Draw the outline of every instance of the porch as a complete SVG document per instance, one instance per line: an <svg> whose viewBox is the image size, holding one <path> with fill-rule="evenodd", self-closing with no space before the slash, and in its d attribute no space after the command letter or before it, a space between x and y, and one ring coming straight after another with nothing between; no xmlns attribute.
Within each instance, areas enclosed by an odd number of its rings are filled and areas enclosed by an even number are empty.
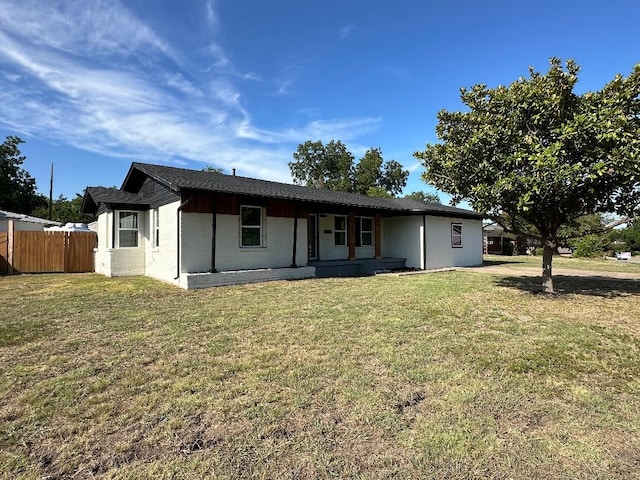
<svg viewBox="0 0 640 480"><path fill-rule="evenodd" d="M315 268L315 275L317 278L338 277L352 277L372 275L381 272L406 268L406 258L381 258L379 259L331 260L310 260L307 265Z"/></svg>
<svg viewBox="0 0 640 480"><path fill-rule="evenodd" d="M196 273L182 273L178 284L183 288L188 289L195 289L260 282L280 280L299 280L315 277L315 268L310 266L294 268L275 268L253 269L226 271L212 273L208 272Z"/></svg>

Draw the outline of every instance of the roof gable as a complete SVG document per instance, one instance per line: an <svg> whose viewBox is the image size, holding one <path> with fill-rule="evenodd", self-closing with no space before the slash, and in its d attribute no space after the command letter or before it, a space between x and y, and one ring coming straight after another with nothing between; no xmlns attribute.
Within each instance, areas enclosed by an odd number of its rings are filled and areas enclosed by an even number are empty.
<svg viewBox="0 0 640 480"><path fill-rule="evenodd" d="M123 206L128 207L137 206L143 208L148 208L148 202L138 194L129 192L114 188L98 187L87 187L81 208L81 213L96 213L101 204L112 206Z"/></svg>

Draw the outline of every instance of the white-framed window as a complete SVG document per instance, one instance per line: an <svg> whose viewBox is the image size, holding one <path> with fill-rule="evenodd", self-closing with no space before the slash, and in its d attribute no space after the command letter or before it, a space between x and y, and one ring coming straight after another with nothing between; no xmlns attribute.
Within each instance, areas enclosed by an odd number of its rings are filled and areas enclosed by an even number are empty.
<svg viewBox="0 0 640 480"><path fill-rule="evenodd" d="M241 206L240 211L240 247L261 247L263 235L262 207L254 206Z"/></svg>
<svg viewBox="0 0 640 480"><path fill-rule="evenodd" d="M155 248L159 247L160 243L160 228L159 209L157 208L153 210L153 245Z"/></svg>
<svg viewBox="0 0 640 480"><path fill-rule="evenodd" d="M117 242L118 248L129 248L138 247L138 211L118 211L117 234Z"/></svg>
<svg viewBox="0 0 640 480"><path fill-rule="evenodd" d="M451 244L452 248L462 248L463 244L462 238L463 232L463 227L461 223L451 223Z"/></svg>
<svg viewBox="0 0 640 480"><path fill-rule="evenodd" d="M347 246L347 216L336 215L334 218L334 246Z"/></svg>
<svg viewBox="0 0 640 480"><path fill-rule="evenodd" d="M373 229L374 223L372 217L356 217L356 246L373 246Z"/></svg>

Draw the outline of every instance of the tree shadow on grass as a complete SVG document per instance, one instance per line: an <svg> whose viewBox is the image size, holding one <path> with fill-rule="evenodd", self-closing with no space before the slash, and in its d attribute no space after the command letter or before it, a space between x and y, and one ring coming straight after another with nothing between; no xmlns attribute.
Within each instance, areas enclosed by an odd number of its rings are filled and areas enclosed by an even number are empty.
<svg viewBox="0 0 640 480"><path fill-rule="evenodd" d="M640 281L636 279L615 278L604 275L586 277L580 276L558 275L553 275L555 294L573 294L606 297L635 296L640 295ZM504 287L514 288L531 293L542 293L541 281L541 277L521 276L503 276L493 279L496 285Z"/></svg>
<svg viewBox="0 0 640 480"><path fill-rule="evenodd" d="M523 260L513 260L514 257L506 257L510 259L508 260L492 259L491 260L485 259L483 259L483 266L506 265L514 265L523 264L527 263Z"/></svg>

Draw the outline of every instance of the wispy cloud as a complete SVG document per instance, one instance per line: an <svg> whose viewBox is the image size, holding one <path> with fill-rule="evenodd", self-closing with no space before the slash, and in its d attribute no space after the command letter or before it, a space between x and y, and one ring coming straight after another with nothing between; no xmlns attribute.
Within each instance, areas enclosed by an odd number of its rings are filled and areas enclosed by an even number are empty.
<svg viewBox="0 0 640 480"><path fill-rule="evenodd" d="M13 37L34 45L80 56L89 55L102 57L115 55L120 57L140 54L143 50L148 54L155 50L169 56L174 56L170 48L152 30L116 1L104 0L94 0L90 2L79 2L23 0L19 2L3 2L3 6L0 10L0 27Z"/></svg>
<svg viewBox="0 0 640 480"><path fill-rule="evenodd" d="M212 0L207 0L206 4L205 5L207 20L210 25L216 25L218 21L215 9L214 1Z"/></svg>
<svg viewBox="0 0 640 480"><path fill-rule="evenodd" d="M344 26L339 30L339 34L341 38L345 38L351 34L356 27L352 24L349 24Z"/></svg>
<svg viewBox="0 0 640 480"><path fill-rule="evenodd" d="M312 119L305 124L272 129L256 126L243 98L242 87L263 79L257 72L237 73L230 56L212 35L203 38L201 51L209 57L208 69L180 52L118 1L96 0L90 2L21 0L4 2L0 14L0 102L4 106L0 124L22 133L107 156L147 161L182 162L189 160L217 165L226 169L235 168L242 174L283 181L289 181L287 163L291 158L292 146L307 139L340 139L347 141L379 127L380 118ZM205 3L207 23L219 22L213 0ZM281 81L278 92L285 95L293 79Z"/></svg>
<svg viewBox="0 0 640 480"><path fill-rule="evenodd" d="M193 85L192 83L185 79L181 73L175 73L171 74L166 74L166 83L167 85L176 89L186 95L197 97L201 97L203 94L201 90Z"/></svg>

